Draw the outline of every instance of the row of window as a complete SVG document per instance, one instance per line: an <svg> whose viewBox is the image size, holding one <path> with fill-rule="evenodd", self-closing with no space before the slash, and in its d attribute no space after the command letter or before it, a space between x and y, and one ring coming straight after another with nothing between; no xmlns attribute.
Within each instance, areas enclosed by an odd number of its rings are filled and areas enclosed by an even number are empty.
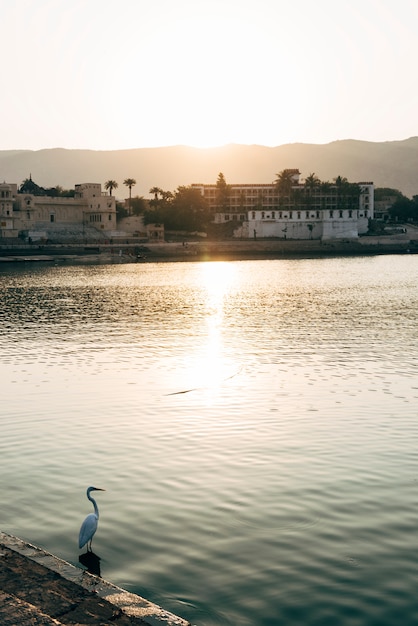
<svg viewBox="0 0 418 626"><path fill-rule="evenodd" d="M277 218L275 210L268 214L262 210L260 217L257 217L257 212L251 211L251 220L262 219L294 219L294 213L296 214L296 219L303 219L301 210L296 212L290 211L286 213L282 211L277 212ZM247 217L243 214L224 214L224 220L226 221L235 220L246 221ZM305 219L321 219L321 212L317 211L313 213L306 211L304 215ZM335 217L344 218L344 210L335 211L331 209L328 213L330 219ZM348 218L356 218L356 215L353 215L353 210L348 210ZM364 210L364 217L368 218L368 211ZM363 217L362 212L358 217Z"/></svg>
<svg viewBox="0 0 418 626"><path fill-rule="evenodd" d="M93 214L89 216L90 223L91 222L101 222L102 220L102 215L100 214ZM55 221L55 215L56 214L52 213L49 216L49 221L52 223L56 222ZM32 217L31 212L29 211L28 210L26 216L29 221ZM112 216L110 213L108 216L108 220L110 221L112 220ZM9 215L9 212L7 212L7 215Z"/></svg>
<svg viewBox="0 0 418 626"><path fill-rule="evenodd" d="M255 189L253 190L246 190L245 192L235 191L229 194L228 201L241 201L249 199L252 201L258 198L263 199L269 196L268 200L275 199L277 200L281 195L278 195L276 190L266 189L268 190L259 190ZM323 201L330 201L334 202L339 195L336 190L330 192L324 193L318 192L309 195L310 197L314 196L321 199ZM218 190L212 189L210 190L205 190L204 197L211 202L219 198ZM361 196L364 202L369 202L370 198L368 193Z"/></svg>
<svg viewBox="0 0 418 626"><path fill-rule="evenodd" d="M263 203L251 202L246 203L234 202L230 202L228 208L230 211L239 210L243 211L247 210L264 208L269 211L273 210L278 211L279 209L276 202L263 201ZM324 203L312 203L308 210L314 211L323 210L337 210L338 204L334 201L330 200ZM216 202L209 203L209 207L212 212L221 212L223 208ZM295 205L282 205L281 209L287 211L295 210ZM367 210L369 209L369 203L365 203L358 208L358 205L353 205L352 209L363 208Z"/></svg>
<svg viewBox="0 0 418 626"><path fill-rule="evenodd" d="M102 214L90 214L89 217L89 221L92 222L102 222ZM108 216L108 221L112 221L112 214L109 213Z"/></svg>
<svg viewBox="0 0 418 626"><path fill-rule="evenodd" d="M295 213L298 219L302 219L302 211L290 211L286 213L279 211L277 217L277 219L293 219ZM305 219L321 219L321 212L317 210L314 214L309 211L306 211L304 215ZM344 210L333 211L335 210L329 210L329 219L337 216L340 218L344 217ZM275 210L268 214L262 210L261 215L261 219L276 219L276 214ZM251 214L251 219L253 220L257 219L257 213L253 210ZM354 211L350 209L348 212L348 218L353 218ZM368 212L369 211L365 210L364 215L366 217L368 217ZM360 217L364 216L361 213Z"/></svg>

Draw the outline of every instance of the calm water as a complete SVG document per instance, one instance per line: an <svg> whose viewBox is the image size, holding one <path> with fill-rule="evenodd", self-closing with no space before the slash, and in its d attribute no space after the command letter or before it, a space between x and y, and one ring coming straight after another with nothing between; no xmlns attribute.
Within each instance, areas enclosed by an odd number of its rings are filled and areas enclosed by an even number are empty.
<svg viewBox="0 0 418 626"><path fill-rule="evenodd" d="M0 266L1 312L1 352L0 527L78 565L77 536L82 518L92 510L84 491L91 484L107 489L97 497L102 518L92 547L101 558L102 577L147 598L201 626L406 625L418 624L418 323L418 255L347 259L145 264L101 266Z"/></svg>

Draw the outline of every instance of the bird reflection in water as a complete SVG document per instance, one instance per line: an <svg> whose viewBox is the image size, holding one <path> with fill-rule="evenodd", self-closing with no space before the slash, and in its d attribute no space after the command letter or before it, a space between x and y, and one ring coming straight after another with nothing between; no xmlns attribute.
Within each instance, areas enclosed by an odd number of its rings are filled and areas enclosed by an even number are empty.
<svg viewBox="0 0 418 626"><path fill-rule="evenodd" d="M87 552L79 556L79 562L86 567L88 572L95 575L100 577L101 575L100 561L100 557L93 552L89 550Z"/></svg>

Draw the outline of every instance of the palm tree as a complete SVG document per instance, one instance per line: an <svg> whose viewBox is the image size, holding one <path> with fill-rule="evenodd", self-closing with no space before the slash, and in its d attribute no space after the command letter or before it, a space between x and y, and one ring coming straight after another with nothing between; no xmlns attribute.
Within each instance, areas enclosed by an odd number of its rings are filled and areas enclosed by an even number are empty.
<svg viewBox="0 0 418 626"><path fill-rule="evenodd" d="M293 170L286 169L276 174L277 178L274 183L280 195L286 196L290 196L291 194L294 183L293 174Z"/></svg>
<svg viewBox="0 0 418 626"><path fill-rule="evenodd" d="M158 201L159 197L158 196L163 193L163 190L161 188L154 186L148 192L154 195L154 200L157 201Z"/></svg>
<svg viewBox="0 0 418 626"><path fill-rule="evenodd" d="M136 180L132 178L128 178L124 180L123 184L127 186L129 189L129 215L131 212L131 195L132 187L136 185Z"/></svg>
<svg viewBox="0 0 418 626"><path fill-rule="evenodd" d="M309 212L312 205L312 198L315 194L316 190L320 189L321 182L319 178L317 177L315 173L311 173L305 180L305 190L306 202Z"/></svg>
<svg viewBox="0 0 418 626"><path fill-rule="evenodd" d="M315 173L311 173L305 180L305 185L308 189L313 190L314 190L319 187L321 182L319 178L317 177Z"/></svg>
<svg viewBox="0 0 418 626"><path fill-rule="evenodd" d="M348 183L348 179L339 175L333 179L337 190L337 205L341 208L345 208L346 198L346 192Z"/></svg>
<svg viewBox="0 0 418 626"><path fill-rule="evenodd" d="M149 201L150 206L154 207L158 207L160 203L160 198L164 193L164 192L161 188L154 186L149 191L152 195L153 193L154 197L153 199Z"/></svg>
<svg viewBox="0 0 418 626"><path fill-rule="evenodd" d="M274 184L279 195L279 207L284 207L286 199L289 207L294 204L295 192L295 185L297 184L295 180L295 175L297 172L297 170L285 169L275 175L277 176Z"/></svg>
<svg viewBox="0 0 418 626"><path fill-rule="evenodd" d="M118 183L116 181L112 180L107 180L104 185L105 189L109 191L109 195L112 196L112 190L117 188L118 187Z"/></svg>

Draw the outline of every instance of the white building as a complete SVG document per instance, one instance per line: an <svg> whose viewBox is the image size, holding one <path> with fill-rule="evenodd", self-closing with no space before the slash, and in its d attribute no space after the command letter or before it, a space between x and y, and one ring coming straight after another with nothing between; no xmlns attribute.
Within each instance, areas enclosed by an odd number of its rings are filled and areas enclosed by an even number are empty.
<svg viewBox="0 0 418 626"><path fill-rule="evenodd" d="M17 219L14 213L14 200L17 193L17 185L13 184L9 184L5 183L0 184L0 236L16 237L18 233L18 229L16 225Z"/></svg>
<svg viewBox="0 0 418 626"><path fill-rule="evenodd" d="M28 235L28 233L36 231L46 231L53 228L71 226L81 229L88 227L95 230L98 236L103 235L116 230L116 203L114 197L102 192L100 183L85 183L75 185L74 197L47 195L44 190L36 185L30 177L18 190L17 185L4 183L0 185L0 237L9 238Z"/></svg>
<svg viewBox="0 0 418 626"><path fill-rule="evenodd" d="M310 186L299 182L299 170L287 170L291 174L292 184L287 194L280 194L276 184L238 184L228 185L227 203L224 196L221 204L217 184L193 184L192 188L198 188L207 201L215 223L236 222L235 237L244 238L322 239L354 239L367 232L369 219L373 219L374 203L374 186L372 182L349 183L343 180L338 184L320 183Z"/></svg>

